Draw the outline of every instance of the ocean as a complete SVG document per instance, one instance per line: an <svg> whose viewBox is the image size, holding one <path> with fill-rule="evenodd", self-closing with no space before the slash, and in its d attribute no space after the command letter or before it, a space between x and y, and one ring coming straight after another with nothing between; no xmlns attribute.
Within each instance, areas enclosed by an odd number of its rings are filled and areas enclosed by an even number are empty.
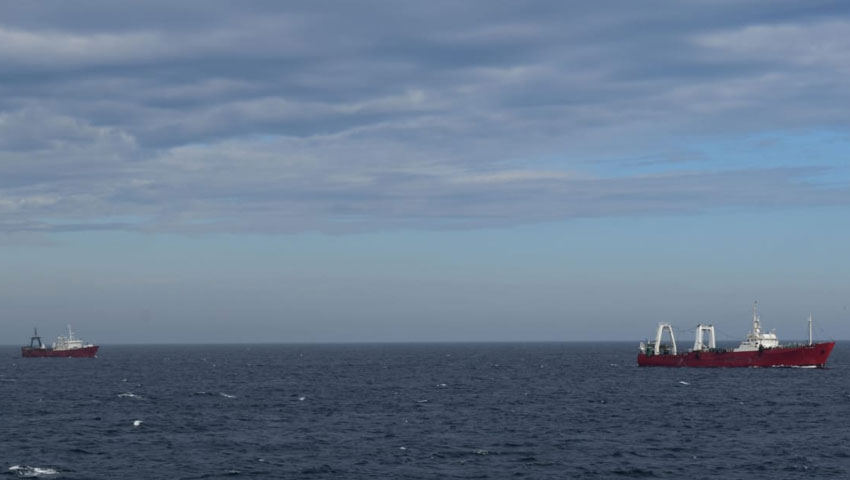
<svg viewBox="0 0 850 480"><path fill-rule="evenodd" d="M336 479L384 478L401 479L574 479L649 478L678 479L753 479L848 478L850 472L850 351L839 341L826 369L677 369L636 367L637 343L603 343L139 346L102 346L97 359L22 359L17 348L0 347L0 476L63 479L232 479L251 478Z"/></svg>

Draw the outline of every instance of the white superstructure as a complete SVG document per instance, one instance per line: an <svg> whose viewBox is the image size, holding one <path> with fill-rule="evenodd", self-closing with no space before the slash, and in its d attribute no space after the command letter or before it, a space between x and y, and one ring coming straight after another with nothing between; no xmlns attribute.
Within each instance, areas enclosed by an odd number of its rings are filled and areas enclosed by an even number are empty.
<svg viewBox="0 0 850 480"><path fill-rule="evenodd" d="M71 350L92 347L92 344L85 344L82 340L75 337L70 325L68 325L68 337L59 336L52 346L53 350L61 351L64 350Z"/></svg>
<svg viewBox="0 0 850 480"><path fill-rule="evenodd" d="M745 340L734 350L735 352L750 351L778 347L779 342L774 331L767 332L763 332L760 325L760 318L758 314L758 301L753 306L753 330L749 332Z"/></svg>

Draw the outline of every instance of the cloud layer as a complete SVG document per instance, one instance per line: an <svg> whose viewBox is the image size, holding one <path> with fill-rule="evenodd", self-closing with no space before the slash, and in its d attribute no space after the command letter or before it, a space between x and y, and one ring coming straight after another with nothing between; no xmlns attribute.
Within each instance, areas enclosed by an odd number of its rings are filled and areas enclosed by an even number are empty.
<svg viewBox="0 0 850 480"><path fill-rule="evenodd" d="M305 2L233 4L210 2L152 2L131 6L102 2L79 4L11 4L0 7L0 215L0 231L9 233L104 229L189 232L342 232L397 228L470 228L593 216L699 212L714 209L848 204L850 197L845 183L820 183L843 159L774 162L769 156L742 166L682 149L685 140L754 135L766 132L828 129L845 136L850 117L849 16L841 3L819 2L695 2L686 7L665 3L569 5L562 2L428 2L421 4L373 1L336 3Z"/></svg>

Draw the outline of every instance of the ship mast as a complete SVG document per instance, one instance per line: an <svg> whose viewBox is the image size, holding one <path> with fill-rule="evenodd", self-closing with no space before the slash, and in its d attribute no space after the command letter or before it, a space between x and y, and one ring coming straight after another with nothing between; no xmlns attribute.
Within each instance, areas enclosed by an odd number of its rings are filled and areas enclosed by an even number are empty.
<svg viewBox="0 0 850 480"><path fill-rule="evenodd" d="M758 336L760 333L760 323L758 315L758 302L755 300L753 308L753 332L754 336Z"/></svg>
<svg viewBox="0 0 850 480"><path fill-rule="evenodd" d="M812 327L813 323L813 316L811 313L808 320L809 326L809 345L812 345L813 343Z"/></svg>

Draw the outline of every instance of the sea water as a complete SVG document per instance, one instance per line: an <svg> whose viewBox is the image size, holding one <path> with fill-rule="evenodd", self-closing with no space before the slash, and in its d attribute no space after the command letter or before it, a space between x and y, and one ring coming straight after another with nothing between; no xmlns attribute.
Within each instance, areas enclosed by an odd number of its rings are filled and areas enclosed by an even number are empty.
<svg viewBox="0 0 850 480"><path fill-rule="evenodd" d="M330 478L491 478L570 479L646 478L693 479L741 478L754 479L846 478L850 472L850 354L839 341L826 369L676 369L635 367L637 344L613 343L156 346L102 346L98 359L22 359L17 348L0 347L0 473L8 476L73 479Z"/></svg>

